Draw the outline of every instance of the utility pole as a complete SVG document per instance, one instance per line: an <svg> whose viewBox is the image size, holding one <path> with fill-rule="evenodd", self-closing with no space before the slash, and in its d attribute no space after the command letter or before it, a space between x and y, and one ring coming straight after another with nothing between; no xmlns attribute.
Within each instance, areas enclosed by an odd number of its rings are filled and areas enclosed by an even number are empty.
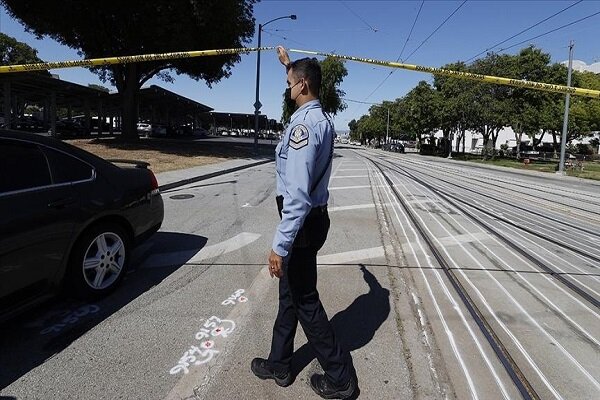
<svg viewBox="0 0 600 400"><path fill-rule="evenodd" d="M390 118L389 109L389 105L387 108L387 119L386 136L386 144L390 143L389 142L389 116Z"/></svg>
<svg viewBox="0 0 600 400"><path fill-rule="evenodd" d="M564 175L566 144L566 140L568 128L568 122L570 99L570 93L566 93L565 105L562 134L561 141L561 151L558 174ZM567 87L571 86L572 67L573 53L574 43L571 39L569 46L569 55L568 72Z"/></svg>

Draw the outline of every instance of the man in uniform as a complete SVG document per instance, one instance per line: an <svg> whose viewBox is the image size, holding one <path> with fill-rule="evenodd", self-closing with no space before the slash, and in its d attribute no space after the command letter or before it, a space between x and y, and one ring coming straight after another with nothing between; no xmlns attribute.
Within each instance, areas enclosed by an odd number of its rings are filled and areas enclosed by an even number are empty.
<svg viewBox="0 0 600 400"><path fill-rule="evenodd" d="M268 359L256 358L251 363L252 372L261 379L274 379L279 386L288 386L295 380L290 370L296 329L299 321L325 373L312 375L310 384L314 391L322 397L330 399L343 399L353 396L358 389L356 378L350 354L340 347L317 292L317 253L326 240L330 222L327 211L328 191L335 132L331 121L323 112L318 98L321 85L321 70L317 59L305 58L291 62L285 49L279 45L277 49L280 62L287 67L287 80L286 101L298 106L276 150L277 201L281 219L276 232L269 257L269 266L271 277L279 277L279 310L273 329L271 349Z"/></svg>

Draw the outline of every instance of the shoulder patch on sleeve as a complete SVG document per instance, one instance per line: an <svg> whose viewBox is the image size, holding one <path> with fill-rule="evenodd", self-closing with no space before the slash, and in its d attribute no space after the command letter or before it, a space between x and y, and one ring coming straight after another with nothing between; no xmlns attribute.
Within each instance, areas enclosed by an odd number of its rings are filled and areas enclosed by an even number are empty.
<svg viewBox="0 0 600 400"><path fill-rule="evenodd" d="M292 130L291 135L290 133L289 147L296 150L300 149L308 145L309 135L309 131L307 127L302 124L297 124Z"/></svg>

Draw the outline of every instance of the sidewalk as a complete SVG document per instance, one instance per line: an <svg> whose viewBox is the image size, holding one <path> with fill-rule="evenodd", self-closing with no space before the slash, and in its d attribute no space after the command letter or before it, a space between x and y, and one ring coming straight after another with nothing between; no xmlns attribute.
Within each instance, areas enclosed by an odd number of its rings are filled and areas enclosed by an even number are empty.
<svg viewBox="0 0 600 400"><path fill-rule="evenodd" d="M273 158L265 157L260 157L256 158L245 158L230 160L223 162L200 166L186 169L163 172L156 175L159 185L160 190L167 190L176 187L196 182L243 169L267 163L273 161Z"/></svg>

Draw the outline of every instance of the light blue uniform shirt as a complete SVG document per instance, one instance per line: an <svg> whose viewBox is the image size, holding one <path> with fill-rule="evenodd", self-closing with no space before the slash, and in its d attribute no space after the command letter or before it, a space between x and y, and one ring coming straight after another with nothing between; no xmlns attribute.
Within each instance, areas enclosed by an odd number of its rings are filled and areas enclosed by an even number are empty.
<svg viewBox="0 0 600 400"><path fill-rule="evenodd" d="M292 246L294 240L305 219L313 207L326 205L329 197L328 187L331 171L330 156L333 151L334 128L332 122L324 115L319 100L312 100L302 105L293 115L281 141L276 148L276 170L277 194L284 197L282 219L277 228L272 246L275 253L283 257L287 256ZM311 195L311 190L325 169L326 171L318 185Z"/></svg>

